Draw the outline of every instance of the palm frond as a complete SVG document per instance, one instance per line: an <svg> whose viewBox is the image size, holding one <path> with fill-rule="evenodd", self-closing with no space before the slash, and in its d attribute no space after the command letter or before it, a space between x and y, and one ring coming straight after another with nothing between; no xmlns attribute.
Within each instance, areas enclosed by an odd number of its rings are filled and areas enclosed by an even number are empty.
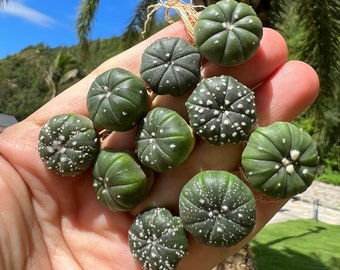
<svg viewBox="0 0 340 270"><path fill-rule="evenodd" d="M320 79L321 91L318 99L315 104L320 110L322 106L332 107L338 96L335 90L339 84L340 72L339 64L340 62L340 41L339 37L340 29L340 23L339 19L340 9L340 2L337 0L330 0L326 1L322 0L313 0L299 1L295 0L297 5L298 13L302 15L301 18L306 34L306 38L302 45L301 55L300 59L305 61L314 67L318 74Z"/></svg>
<svg viewBox="0 0 340 270"><path fill-rule="evenodd" d="M4 7L4 5L8 3L8 0L0 0L0 8L3 7Z"/></svg>
<svg viewBox="0 0 340 270"><path fill-rule="evenodd" d="M82 0L82 1L79 7L79 11L78 16L76 22L76 28L79 44L82 50L83 54L89 53L88 52L88 39L92 29L92 26L95 15L99 2L99 0Z"/></svg>
<svg viewBox="0 0 340 270"><path fill-rule="evenodd" d="M139 4L137 6L133 17L122 36L125 48L126 47L130 47L140 41L142 37L141 36L144 27L144 23L147 19L148 11L148 7L157 3L159 1L155 0L141 0Z"/></svg>

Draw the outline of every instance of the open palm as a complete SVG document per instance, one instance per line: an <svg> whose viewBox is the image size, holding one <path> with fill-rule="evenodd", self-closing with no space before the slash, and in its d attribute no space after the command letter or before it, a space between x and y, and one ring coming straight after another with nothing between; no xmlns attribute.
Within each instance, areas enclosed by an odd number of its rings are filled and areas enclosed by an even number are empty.
<svg viewBox="0 0 340 270"><path fill-rule="evenodd" d="M109 212L96 198L90 171L72 178L58 176L46 169L39 157L37 149L38 134L42 125L53 116L61 113L72 112L87 115L85 103L87 91L94 78L111 67L121 67L138 74L140 63L140 55L144 48L156 39L163 36L175 36L186 37L184 26L180 22L171 26L133 48L105 62L84 79L61 94L23 121L0 134L0 245L0 269L132 269L141 269L130 253L127 243L127 232L134 216L142 209L152 206L166 206L176 212L178 195L184 183L201 170L211 169L238 170L242 148L241 144L226 145L221 147L211 146L198 138L195 150L182 165L166 173L158 174L151 194L134 212ZM280 35L273 30L265 29L260 49L250 61L238 67L226 68L217 67L210 63L204 63L203 75L207 77L224 74L232 75L249 87L255 87L257 112L260 127L276 121L290 121L310 105L316 97L318 90L318 80L314 71L307 65L301 62L286 62L287 54L286 44ZM178 269L210 269L224 258L234 253L250 240L280 208L286 201L264 201L257 197L257 223L253 233L237 246L228 249L204 247L191 239L189 254L184 257ZM105 144L118 149L124 149L133 147L133 131L124 133L113 134L106 139ZM174 109L185 115L184 103L185 97L181 98L159 96L153 100L153 106L164 106Z"/></svg>

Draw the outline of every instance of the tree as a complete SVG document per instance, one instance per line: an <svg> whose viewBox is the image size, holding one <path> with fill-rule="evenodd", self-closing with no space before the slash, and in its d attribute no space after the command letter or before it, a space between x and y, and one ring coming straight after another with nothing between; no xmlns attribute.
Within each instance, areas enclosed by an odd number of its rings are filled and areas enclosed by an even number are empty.
<svg viewBox="0 0 340 270"><path fill-rule="evenodd" d="M48 84L51 91L51 99L55 97L58 93L61 85L79 76L79 70L76 66L76 61L74 57L61 49L54 61L50 67L48 71L45 71L45 79L47 84Z"/></svg>
<svg viewBox="0 0 340 270"><path fill-rule="evenodd" d="M313 135L319 146L321 161L324 165L328 162L333 159L335 165L330 165L332 170L339 171L339 163L340 139L338 135L340 128L340 106L339 102L340 90L340 70L339 66L340 60L340 40L339 36L340 30L340 22L339 18L340 8L340 2L336 0L321 1L323 0L308 0L304 1L292 0L278 0L278 10L272 18L274 27L280 31L287 40L291 57L302 60L310 64L317 71L320 81L320 93L316 101L311 108L300 117L299 122L306 122L310 124L303 126Z"/></svg>
<svg viewBox="0 0 340 270"><path fill-rule="evenodd" d="M0 0L0 7L5 6L3 5L9 1L7 0Z"/></svg>

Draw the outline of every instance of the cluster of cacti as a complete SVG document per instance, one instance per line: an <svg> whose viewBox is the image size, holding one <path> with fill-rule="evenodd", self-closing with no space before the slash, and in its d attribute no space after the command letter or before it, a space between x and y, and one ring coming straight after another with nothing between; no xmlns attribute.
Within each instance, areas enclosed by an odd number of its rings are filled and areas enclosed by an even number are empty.
<svg viewBox="0 0 340 270"><path fill-rule="evenodd" d="M223 0L203 10L198 18L195 28L195 46L178 37L166 37L155 41L141 54L140 78L128 71L120 68L111 69L98 76L90 87L87 97L87 107L91 120L82 116L69 114L54 117L42 128L39 140L39 153L49 168L63 175L75 175L91 167L93 172L93 185L99 200L111 211L126 211L134 209L150 192L154 179L154 172L162 173L180 165L188 158L195 146L195 135L199 136L212 145L247 142L242 157L242 163L249 185L255 189L276 198L286 198L304 191L311 183L317 173L318 157L314 142L308 134L289 123L280 122L267 127L256 128L256 113L254 93L231 76L222 76L202 79L200 74L201 60L205 58L218 65L238 65L250 59L256 52L262 36L262 25L252 8L248 5L231 0ZM175 269L181 258L186 254L188 247L185 230L200 242L213 247L226 247L237 244L251 232L256 222L255 199L250 188L235 175L225 171L210 170L199 172L183 187L179 199L179 217L174 216L161 206L140 213L133 222L129 234L129 243L132 254L145 269ZM136 126L135 152L108 149L100 149L97 128L120 132L129 130ZM164 107L150 108L150 92L154 95L170 94L176 98L192 91L185 103L187 110L188 122L177 112Z"/></svg>

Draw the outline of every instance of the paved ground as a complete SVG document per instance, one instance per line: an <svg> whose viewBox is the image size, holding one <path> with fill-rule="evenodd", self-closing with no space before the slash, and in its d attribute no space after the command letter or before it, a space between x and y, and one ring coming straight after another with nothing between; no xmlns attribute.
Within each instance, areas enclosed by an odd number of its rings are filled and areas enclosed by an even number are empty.
<svg viewBox="0 0 340 270"><path fill-rule="evenodd" d="M324 222L329 224L340 225L340 186L336 186L315 181L304 193L300 194L289 201L272 219L269 223L281 222L284 221L298 219L311 219L316 216L315 207L313 204L313 201L318 200L319 205L317 210L317 217L319 221Z"/></svg>

